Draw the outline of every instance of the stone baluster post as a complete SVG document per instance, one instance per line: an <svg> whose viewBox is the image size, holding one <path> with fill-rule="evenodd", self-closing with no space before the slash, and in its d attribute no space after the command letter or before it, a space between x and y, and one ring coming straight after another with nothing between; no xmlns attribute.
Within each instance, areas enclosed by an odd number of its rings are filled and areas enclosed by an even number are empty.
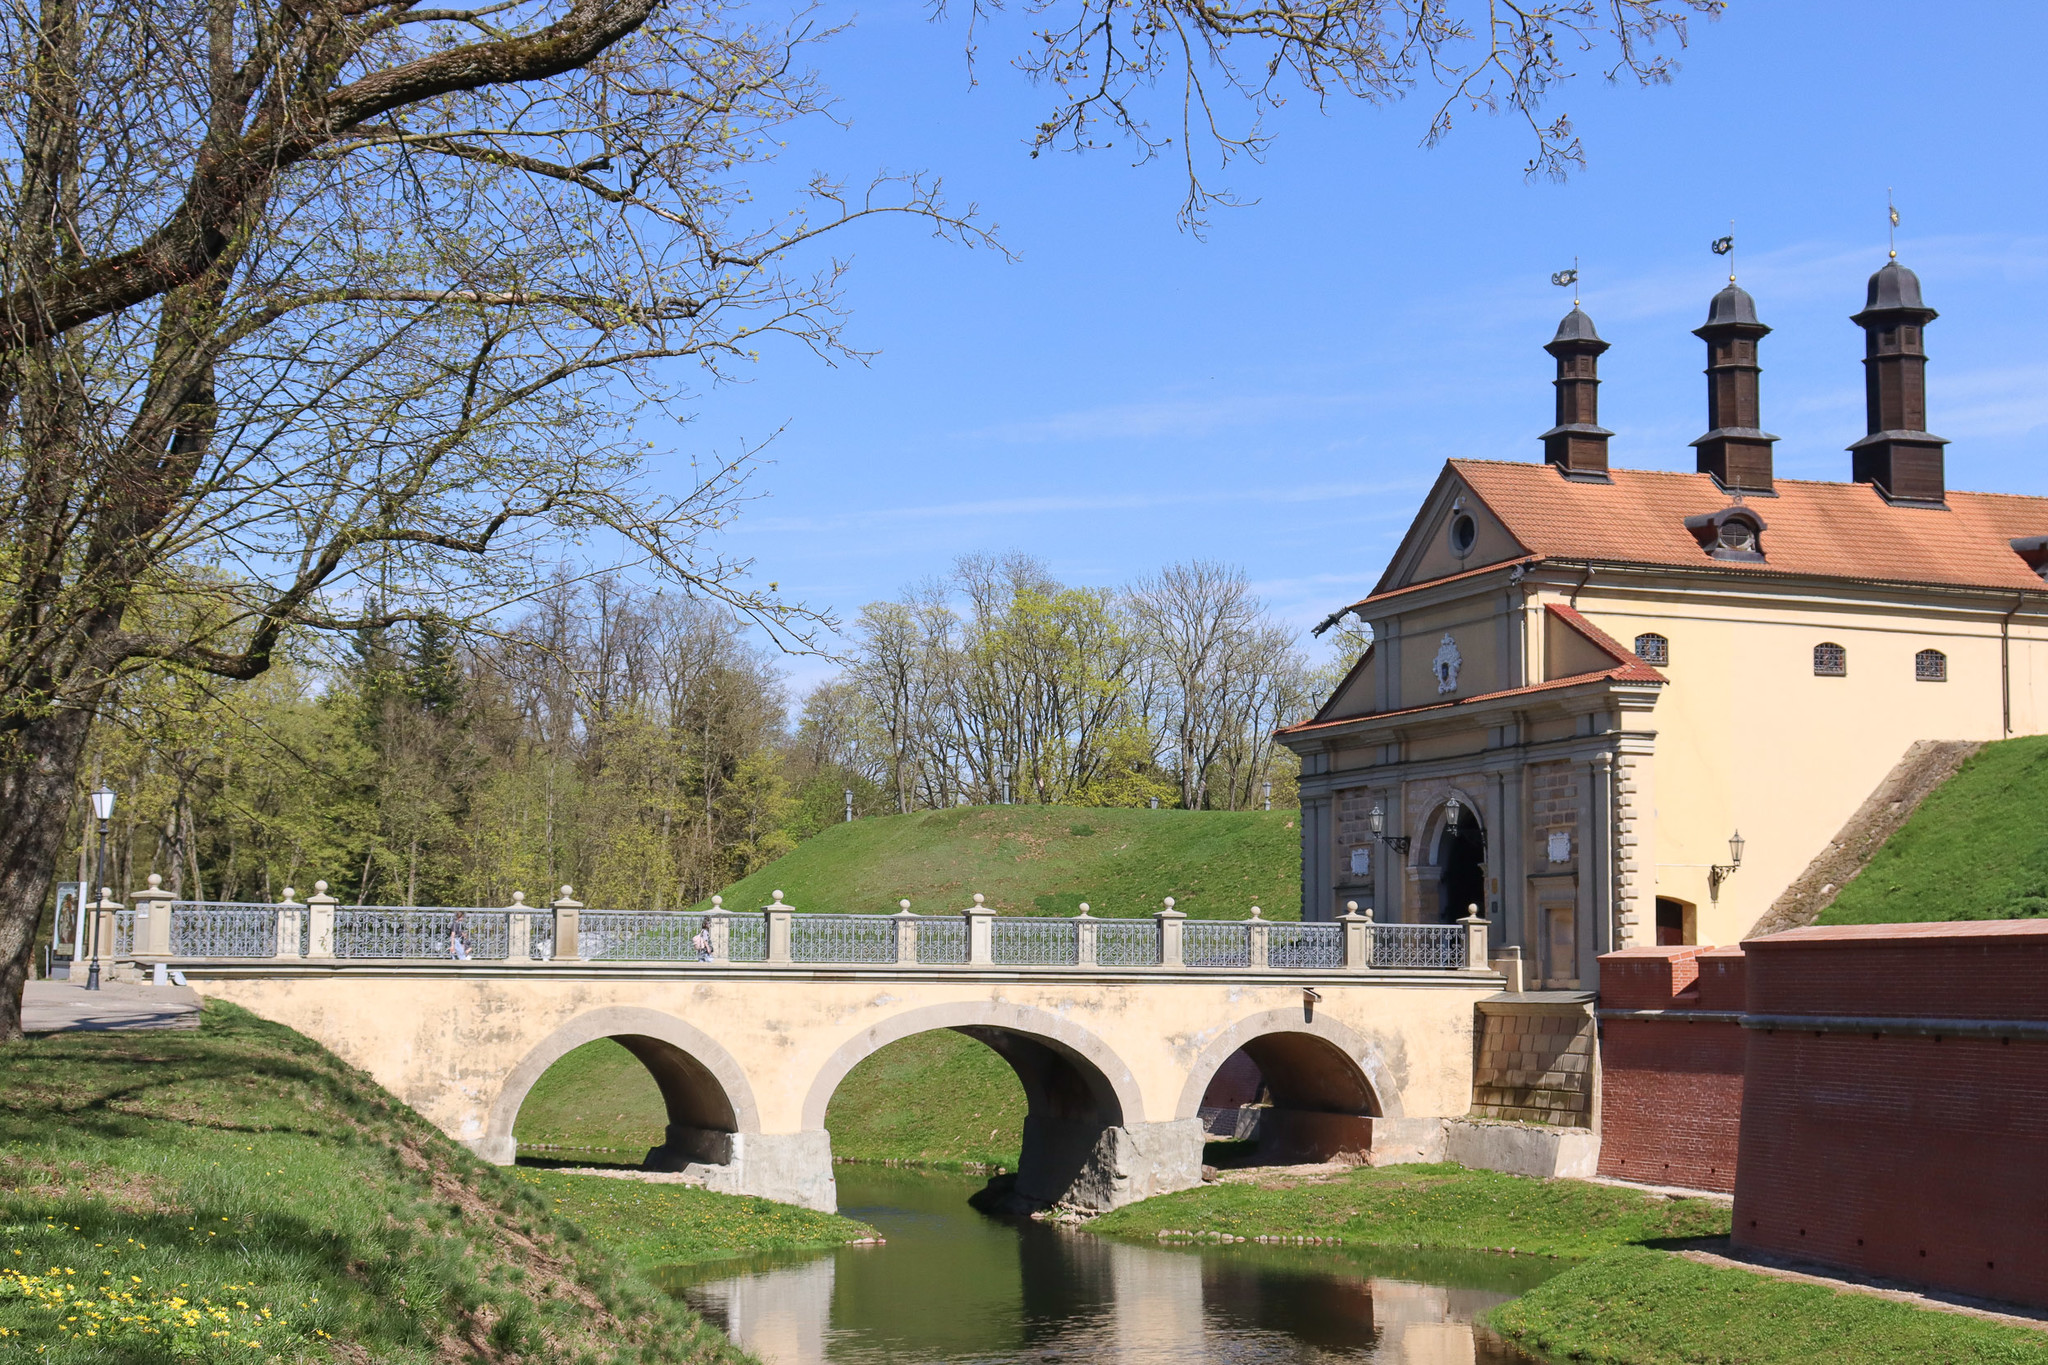
<svg viewBox="0 0 2048 1365"><path fill-rule="evenodd" d="M1091 914L1088 903L1081 902L1076 916L1077 932L1076 941L1077 967L1092 968L1097 965L1097 922Z"/></svg>
<svg viewBox="0 0 2048 1365"><path fill-rule="evenodd" d="M125 907L111 899L111 886L103 886L92 909L95 920L96 934L94 960L106 962L110 976L112 966L118 958L116 947L116 913Z"/></svg>
<svg viewBox="0 0 2048 1365"><path fill-rule="evenodd" d="M508 962L522 963L531 961L531 928L532 912L525 904L523 891L514 891L508 909L508 934L506 955Z"/></svg>
<svg viewBox="0 0 2048 1365"><path fill-rule="evenodd" d="M1467 915L1458 922L1465 928L1466 938L1465 970L1484 971L1489 969L1487 945L1488 935L1488 921L1481 915L1477 904L1469 904Z"/></svg>
<svg viewBox="0 0 2048 1365"><path fill-rule="evenodd" d="M1160 966L1170 968L1184 967L1183 939L1183 923L1187 915L1175 909L1174 897L1166 897L1163 902L1164 908L1154 916L1158 926L1160 949Z"/></svg>
<svg viewBox="0 0 2048 1365"><path fill-rule="evenodd" d="M1252 970L1263 970L1269 966L1269 945L1270 923L1263 920L1261 908L1255 905L1251 909L1248 925L1249 949L1249 965Z"/></svg>
<svg viewBox="0 0 2048 1365"><path fill-rule="evenodd" d="M276 940L274 946L274 958L280 960L298 960L301 956L301 940L307 908L294 900L295 889L287 887L284 891L284 898L276 904Z"/></svg>
<svg viewBox="0 0 2048 1365"><path fill-rule="evenodd" d="M976 892L973 896L974 905L963 912L967 924L968 960L971 965L993 965L992 921L996 912L984 907L984 895Z"/></svg>
<svg viewBox="0 0 2048 1365"><path fill-rule="evenodd" d="M771 904L763 908L766 919L767 949L767 961L772 964L788 964L791 960L791 919L792 907L784 903L782 890L773 890Z"/></svg>
<svg viewBox="0 0 2048 1365"><path fill-rule="evenodd" d="M560 887L560 894L551 907L554 913L554 932L552 959L559 961L581 961L580 934L580 912L584 905L573 898L573 886L565 884Z"/></svg>
<svg viewBox="0 0 2048 1365"><path fill-rule="evenodd" d="M172 893L161 889L161 875L153 873L148 876L148 889L131 892L131 903L135 906L134 955L140 959L164 960L171 956L171 917L170 904L174 898Z"/></svg>
<svg viewBox="0 0 2048 1365"><path fill-rule="evenodd" d="M309 927L307 950L307 958L330 959L335 958L335 909L338 899L328 894L328 883L316 880L315 893L306 902Z"/></svg>
<svg viewBox="0 0 2048 1365"><path fill-rule="evenodd" d="M896 961L899 966L914 966L917 961L918 922L911 910L911 901L902 898L899 902L899 910L895 917L896 929Z"/></svg>
<svg viewBox="0 0 2048 1365"><path fill-rule="evenodd" d="M731 960L730 916L723 906L722 894L711 897L711 911L706 917L709 927L708 931L711 943L711 962L719 964L729 964Z"/></svg>
<svg viewBox="0 0 2048 1365"><path fill-rule="evenodd" d="M1373 911L1369 908L1361 915L1356 901L1346 901L1346 913L1338 917L1338 921L1343 927L1344 969L1348 971L1363 971L1370 968L1373 951Z"/></svg>

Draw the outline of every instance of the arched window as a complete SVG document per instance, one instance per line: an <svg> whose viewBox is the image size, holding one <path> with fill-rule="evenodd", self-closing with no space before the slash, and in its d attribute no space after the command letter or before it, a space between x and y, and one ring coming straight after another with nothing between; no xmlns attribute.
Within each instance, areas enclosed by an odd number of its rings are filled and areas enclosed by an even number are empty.
<svg viewBox="0 0 2048 1365"><path fill-rule="evenodd" d="M1921 681L1943 682L1947 681L1947 659L1943 652L1932 649L1926 649L1918 652L1915 657L1915 678Z"/></svg>
<svg viewBox="0 0 2048 1365"><path fill-rule="evenodd" d="M1838 643L1824 642L1813 646L1813 671L1816 676L1846 677L1846 649Z"/></svg>
<svg viewBox="0 0 2048 1365"><path fill-rule="evenodd" d="M1660 634L1652 633L1645 633L1637 636L1634 642L1634 652L1638 658L1649 664L1661 666L1669 663L1669 640Z"/></svg>

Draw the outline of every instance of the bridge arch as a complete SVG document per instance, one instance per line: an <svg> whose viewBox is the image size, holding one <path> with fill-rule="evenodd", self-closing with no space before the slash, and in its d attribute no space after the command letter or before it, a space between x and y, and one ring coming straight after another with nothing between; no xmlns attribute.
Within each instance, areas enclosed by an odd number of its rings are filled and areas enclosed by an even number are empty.
<svg viewBox="0 0 2048 1365"><path fill-rule="evenodd" d="M1130 1067L1096 1036L1053 1012L996 1001L959 1001L909 1010L873 1024L840 1046L823 1064L808 1091L802 1110L804 1129L823 1129L831 1096L858 1063L889 1044L926 1032L949 1029L967 1034L991 1047L1017 1070L1033 1112L1060 1113L1085 1102L1111 1127L1144 1122L1142 1097Z"/></svg>
<svg viewBox="0 0 2048 1365"><path fill-rule="evenodd" d="M708 1035L674 1015L639 1007L618 1006L595 1009L573 1018L533 1046L508 1074L490 1110L485 1138L478 1148L488 1156L509 1161L517 1149L513 1133L517 1115L531 1089L550 1066L573 1049L605 1037L619 1042L644 1065L660 1089L667 1112L671 1144L682 1130L707 1134L758 1134L761 1124L751 1085L737 1061Z"/></svg>
<svg viewBox="0 0 2048 1365"><path fill-rule="evenodd" d="M1197 1117L1203 1094L1225 1061L1240 1049L1247 1050L1273 1090L1276 1104L1322 1112L1401 1118L1404 1111L1399 1087L1377 1042L1340 1022L1294 1009L1279 1009L1245 1017L1216 1037L1199 1055L1186 1080L1173 1117L1184 1119Z"/></svg>

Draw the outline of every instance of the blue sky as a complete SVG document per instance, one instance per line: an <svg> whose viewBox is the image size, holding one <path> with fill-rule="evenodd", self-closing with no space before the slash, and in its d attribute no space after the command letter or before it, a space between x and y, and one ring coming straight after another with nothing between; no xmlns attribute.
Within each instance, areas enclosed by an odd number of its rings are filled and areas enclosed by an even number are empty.
<svg viewBox="0 0 2048 1365"><path fill-rule="evenodd" d="M1740 275L1774 332L1764 343L1764 414L1782 475L1846 479L1848 442L1862 434L1860 334L1847 320L1885 252L1885 189L1900 202L1899 251L1942 316L1930 329L1930 427L1948 438L1951 487L2048 493L2048 243L2038 51L2048 35L2048 5L1803 4L1736 0L1718 23L1696 23L1675 84L1649 90L1581 75L1550 102L1578 125L1590 163L1563 185L1525 181L1526 128L1473 114L1436 150L1417 145L1435 104L1291 106L1268 123L1276 140L1264 164L1238 163L1225 178L1252 205L1218 212L1202 240L1175 227L1180 186L1171 163L1133 167L1122 150L1029 158L1024 142L1047 102L988 47L971 84L958 23L929 23L921 4L883 0L816 55L848 127L814 126L792 137L786 169L862 177L876 169L936 171L957 201L976 201L1018 259L948 245L905 223L870 225L845 240L850 342L877 353L871 364L831 367L793 348L766 351L745 382L705 393L690 427L648 432L675 459L780 432L726 545L795 597L846 616L973 551L1029 551L1071 583L1114 585L1177 558L1237 562L1286 618L1304 626L1367 591L1446 457L1534 459L1551 416L1550 361L1540 348L1570 301L1547 277L1579 258L1585 307L1613 347L1603 360L1602 414L1618 465L1689 470L1705 417L1702 343L1691 336L1726 269L1706 248L1735 219ZM791 660L799 689L830 667Z"/></svg>

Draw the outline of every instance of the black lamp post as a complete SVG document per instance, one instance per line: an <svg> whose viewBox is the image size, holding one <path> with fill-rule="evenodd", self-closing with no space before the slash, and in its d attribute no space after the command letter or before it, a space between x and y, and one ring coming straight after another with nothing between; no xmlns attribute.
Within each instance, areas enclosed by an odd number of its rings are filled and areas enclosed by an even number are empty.
<svg viewBox="0 0 2048 1365"><path fill-rule="evenodd" d="M104 885L106 850L109 823L115 806L116 793L103 783L90 796L93 811L99 825L99 845L96 884L98 891L92 908L92 955L86 986L86 990L99 990L101 974L99 955L100 907L105 899L106 889Z"/></svg>

